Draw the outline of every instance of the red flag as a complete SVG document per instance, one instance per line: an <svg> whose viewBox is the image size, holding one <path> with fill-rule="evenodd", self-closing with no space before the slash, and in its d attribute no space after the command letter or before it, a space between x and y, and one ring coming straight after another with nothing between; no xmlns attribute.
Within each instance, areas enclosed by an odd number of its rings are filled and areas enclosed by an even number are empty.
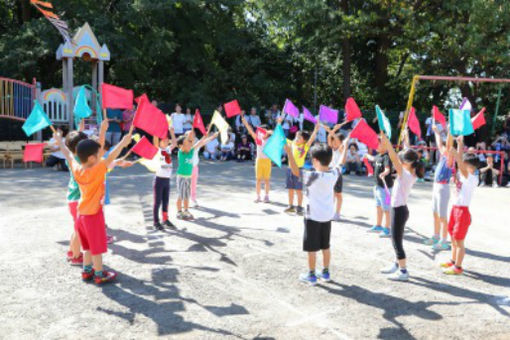
<svg viewBox="0 0 510 340"><path fill-rule="evenodd" d="M445 130L446 128L446 120L444 115L439 111L438 107L434 105L433 108L433 116L434 120L438 122L442 125Z"/></svg>
<svg viewBox="0 0 510 340"><path fill-rule="evenodd" d="M46 143L39 143L35 144L26 144L25 147L23 157L23 162L33 162L42 163L43 161L43 150Z"/></svg>
<svg viewBox="0 0 510 340"><path fill-rule="evenodd" d="M262 146L264 138L267 134L267 130L263 129L264 128L257 127L256 132L256 144L260 146L261 144Z"/></svg>
<svg viewBox="0 0 510 340"><path fill-rule="evenodd" d="M199 129L202 133L204 135L206 134L206 130L199 110L197 109L196 109L193 121L193 128L195 128Z"/></svg>
<svg viewBox="0 0 510 340"><path fill-rule="evenodd" d="M419 121L416 115L415 108L411 106L411 110L410 110L408 119L407 124L410 130L421 139L421 129Z"/></svg>
<svg viewBox="0 0 510 340"><path fill-rule="evenodd" d="M486 119L485 121L484 113L486 109L484 106L480 111L479 113L478 113L471 119L473 127L475 130L486 124Z"/></svg>
<svg viewBox="0 0 510 340"><path fill-rule="evenodd" d="M158 152L158 148L156 148L144 135L136 144L131 150L131 151L144 158L149 159L153 159L157 152Z"/></svg>
<svg viewBox="0 0 510 340"><path fill-rule="evenodd" d="M346 113L346 118L344 119L348 122L352 121L358 118L361 118L362 116L361 112L357 104L353 98L349 97L347 100L344 108Z"/></svg>
<svg viewBox="0 0 510 340"><path fill-rule="evenodd" d="M105 83L103 83L101 87L102 103L103 110L107 108L114 109L132 109L133 105L133 98L134 96L133 91Z"/></svg>
<svg viewBox="0 0 510 340"><path fill-rule="evenodd" d="M140 96L135 98L134 101L138 104L140 104L140 101L143 99L147 99L145 100L149 101L149 99L147 95L146 94L145 92L144 94L143 94Z"/></svg>
<svg viewBox="0 0 510 340"><path fill-rule="evenodd" d="M368 160L368 159L364 157L363 160L363 164L364 162L366 169L367 167L367 174L368 176L372 176L374 174L374 170L372 166Z"/></svg>
<svg viewBox="0 0 510 340"><path fill-rule="evenodd" d="M361 119L358 123L350 133L350 138L357 138L361 142L365 144L370 148L375 149L379 146L379 142L377 133L368 125L364 119Z"/></svg>
<svg viewBox="0 0 510 340"><path fill-rule="evenodd" d="M241 109L237 100L234 100L232 101L224 104L224 106L227 118L230 118L237 115L241 113Z"/></svg>
<svg viewBox="0 0 510 340"><path fill-rule="evenodd" d="M141 98L133 121L134 126L141 129L154 136L156 136L162 139L168 138L168 132L169 128L167 119L164 113L155 106L150 103L147 98Z"/></svg>

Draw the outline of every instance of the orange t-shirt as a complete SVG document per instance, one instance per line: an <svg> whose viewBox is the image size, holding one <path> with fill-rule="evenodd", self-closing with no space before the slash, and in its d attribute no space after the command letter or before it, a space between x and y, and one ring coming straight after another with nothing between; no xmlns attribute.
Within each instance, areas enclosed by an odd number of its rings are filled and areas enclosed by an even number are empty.
<svg viewBox="0 0 510 340"><path fill-rule="evenodd" d="M72 164L72 172L76 181L78 184L80 189L81 195L78 205L78 211L80 215L94 215L100 210L105 191L105 177L108 170L104 160L102 160L90 168L84 168L74 160Z"/></svg>

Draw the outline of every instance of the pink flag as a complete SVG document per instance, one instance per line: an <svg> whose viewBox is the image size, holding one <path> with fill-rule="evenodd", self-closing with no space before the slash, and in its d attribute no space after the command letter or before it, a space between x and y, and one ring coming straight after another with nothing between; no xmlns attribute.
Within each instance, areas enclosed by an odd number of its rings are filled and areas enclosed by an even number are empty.
<svg viewBox="0 0 510 340"><path fill-rule="evenodd" d="M143 130L152 135L163 139L168 137L168 129L169 131L168 121L163 113L157 107L153 105L145 98L141 98L133 121L134 126Z"/></svg>
<svg viewBox="0 0 510 340"><path fill-rule="evenodd" d="M370 148L375 149L379 146L379 142L377 133L370 127L364 119L361 119L350 133L350 138L356 138L361 142L365 144Z"/></svg>
<svg viewBox="0 0 510 340"><path fill-rule="evenodd" d="M338 121L338 110L336 110L324 105L321 105L319 111L319 117L321 121L325 121L330 123L335 125Z"/></svg>
<svg viewBox="0 0 510 340"><path fill-rule="evenodd" d="M267 130L263 129L264 128L257 127L256 132L256 144L260 146L261 144L262 146L264 138L267 134Z"/></svg>
<svg viewBox="0 0 510 340"><path fill-rule="evenodd" d="M144 158L152 160L158 151L158 147L157 149L144 135L136 144L131 150L131 151Z"/></svg>
<svg viewBox="0 0 510 340"><path fill-rule="evenodd" d="M285 103L283 108L283 112L288 114L294 117L298 117L299 115L299 109L293 104L291 100L287 99L286 98Z"/></svg>
<svg viewBox="0 0 510 340"><path fill-rule="evenodd" d="M112 109L132 109L133 105L133 91L105 83L102 83L101 87L102 105L103 109L109 108Z"/></svg>
<svg viewBox="0 0 510 340"><path fill-rule="evenodd" d="M149 99L146 93L145 93L140 96L135 98L134 100L138 105L142 99L144 99L148 101L149 101Z"/></svg>
<svg viewBox="0 0 510 340"><path fill-rule="evenodd" d="M421 129L419 121L416 115L415 109L416 108L412 107L409 113L407 124L410 130L421 139Z"/></svg>
<svg viewBox="0 0 510 340"><path fill-rule="evenodd" d="M367 158L363 158L363 164L364 162L366 169L367 167L367 174L368 176L372 176L374 174L374 170L372 166L368 160Z"/></svg>
<svg viewBox="0 0 510 340"><path fill-rule="evenodd" d="M478 113L471 119L473 127L475 130L486 124L486 119L485 121L484 113L486 109L484 106L480 111L479 113Z"/></svg>
<svg viewBox="0 0 510 340"><path fill-rule="evenodd" d="M303 109L304 119L305 119L313 123L313 124L317 124L317 120L306 107L303 106L302 109Z"/></svg>
<svg viewBox="0 0 510 340"><path fill-rule="evenodd" d="M445 130L446 128L446 120L444 115L439 111L438 107L434 105L433 108L433 119L438 122L442 125Z"/></svg>
<svg viewBox="0 0 510 340"><path fill-rule="evenodd" d="M234 100L230 102L224 104L224 108L226 113L227 118L231 118L232 117L240 114L241 113L241 109L239 104L237 100Z"/></svg>
<svg viewBox="0 0 510 340"><path fill-rule="evenodd" d="M198 128L204 136L206 134L206 130L199 110L197 109L196 109L193 121L193 128Z"/></svg>
<svg viewBox="0 0 510 340"><path fill-rule="evenodd" d="M346 116L345 120L348 122L352 121L358 118L361 118L362 116L361 112L357 104L353 98L349 97L346 102L345 107Z"/></svg>
<svg viewBox="0 0 510 340"><path fill-rule="evenodd" d="M23 155L23 162L33 162L42 163L43 161L43 150L46 144L44 143L35 143L33 144L26 144L25 147Z"/></svg>

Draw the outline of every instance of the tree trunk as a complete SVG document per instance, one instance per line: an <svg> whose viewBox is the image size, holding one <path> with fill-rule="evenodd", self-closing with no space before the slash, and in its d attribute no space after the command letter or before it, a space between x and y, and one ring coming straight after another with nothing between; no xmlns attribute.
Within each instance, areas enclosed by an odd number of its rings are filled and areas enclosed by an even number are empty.
<svg viewBox="0 0 510 340"><path fill-rule="evenodd" d="M342 59L343 63L342 67L343 77L343 94L344 100L351 96L351 45L350 41L348 37L342 39ZM348 0L341 0L341 7L344 13L348 14L349 7Z"/></svg>
<svg viewBox="0 0 510 340"><path fill-rule="evenodd" d="M31 17L31 14L30 9L31 11L29 0L19 0L21 5L21 18L23 23L30 21Z"/></svg>
<svg viewBox="0 0 510 340"><path fill-rule="evenodd" d="M387 53L390 46L390 41L387 35L383 34L377 38L377 44L375 58L375 83L377 91L378 98L383 99L385 90L385 85L388 79L388 57Z"/></svg>

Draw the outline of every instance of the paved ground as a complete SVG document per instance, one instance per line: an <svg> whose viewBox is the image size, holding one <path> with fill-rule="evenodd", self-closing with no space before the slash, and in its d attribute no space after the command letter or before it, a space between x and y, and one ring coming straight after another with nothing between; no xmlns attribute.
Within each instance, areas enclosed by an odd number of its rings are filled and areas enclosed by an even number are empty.
<svg viewBox="0 0 510 340"><path fill-rule="evenodd" d="M510 295L509 189L477 189L473 202L474 221L467 240L466 275L462 277L444 277L437 264L448 258L448 253L434 253L420 242L431 230L430 198L431 186L427 183L417 184L409 205L411 214L405 239L412 279L407 283L391 283L378 270L393 258L390 241L365 232L372 224L373 210L369 179L350 176L345 179L344 222L335 223L332 235L332 283L309 287L297 281L298 274L306 269L305 254L301 251L302 219L281 213L287 198L283 186L283 171L275 170L272 204L253 204L253 167L248 164L208 164L201 165L200 198L203 208L195 211L196 222L180 222L176 231L156 232L151 227L151 175L139 165L131 169L115 171L111 179L113 203L105 213L111 232L117 239L105 257L105 263L120 272L117 284L100 287L80 282L80 269L67 266L64 256L71 229L71 220L65 204L65 186L68 175L44 169L0 170L0 274L0 339L49 339L98 337L124 339L164 337L194 339L198 338L359 339L510 339L510 307L502 297Z"/></svg>

